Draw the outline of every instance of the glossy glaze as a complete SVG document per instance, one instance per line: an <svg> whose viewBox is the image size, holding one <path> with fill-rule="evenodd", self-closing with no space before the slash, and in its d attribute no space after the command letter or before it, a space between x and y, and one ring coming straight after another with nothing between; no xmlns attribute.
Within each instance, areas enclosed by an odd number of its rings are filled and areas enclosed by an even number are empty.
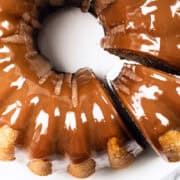
<svg viewBox="0 0 180 180"><path fill-rule="evenodd" d="M146 138L149 143L153 145L154 149L159 153L162 153L162 150L158 140L160 136L171 130L175 130L180 131L180 78L140 65L125 65L121 73L112 82L113 87L123 106L128 111L132 118L132 119L141 131Z"/></svg>
<svg viewBox="0 0 180 180"><path fill-rule="evenodd" d="M116 2L106 8L100 15L100 19L103 24L106 30L107 35L102 41L102 45L105 49L122 50L129 50L133 53L138 53L141 55L149 55L157 59L153 61L155 61L159 59L163 62L179 70L180 70L180 0L121 0L116 0Z"/></svg>
<svg viewBox="0 0 180 180"><path fill-rule="evenodd" d="M28 49L26 43L4 42L2 38L20 34L20 23L23 21L22 16L24 12L30 12L33 7L33 1L18 0L0 0L0 30L1 34L0 45L0 102L1 106L0 111L0 125L7 124L14 129L20 132L17 143L25 148L29 151L32 158L41 158L49 156L55 153L63 155L67 154L73 162L79 162L89 157L92 151L102 151L106 149L106 144L109 138L114 137L119 137L121 146L126 146L131 145L135 151L139 147L130 136L123 124L121 119L116 111L108 94L92 72L86 69L81 70L74 74L56 74L48 68L48 72L44 71L44 66L47 67L45 61L38 61L36 56L31 58L27 58ZM45 81L43 78L50 72ZM133 151L132 154L137 155Z"/></svg>

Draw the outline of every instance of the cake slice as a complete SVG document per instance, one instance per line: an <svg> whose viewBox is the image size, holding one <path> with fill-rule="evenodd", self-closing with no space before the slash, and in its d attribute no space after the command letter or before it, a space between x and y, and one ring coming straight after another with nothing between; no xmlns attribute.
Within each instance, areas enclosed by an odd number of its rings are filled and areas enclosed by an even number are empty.
<svg viewBox="0 0 180 180"><path fill-rule="evenodd" d="M169 74L146 67L142 65L131 65L125 64L120 73L116 77L111 80L111 84L121 104L131 116L132 120L143 135L156 152L161 155L169 161L173 162L176 161L180 161L180 78L174 76Z"/></svg>
<svg viewBox="0 0 180 180"><path fill-rule="evenodd" d="M137 61L146 65L156 67L167 71L172 72L180 73L180 20L179 15L180 9L180 5L178 1L170 0L172 1L163 1L159 0L155 1L151 0L150 1L142 0L143 1L135 0L117 0L106 8L100 13L99 17L105 29L106 35L102 40L102 47L106 50L117 55L122 58L133 60Z"/></svg>

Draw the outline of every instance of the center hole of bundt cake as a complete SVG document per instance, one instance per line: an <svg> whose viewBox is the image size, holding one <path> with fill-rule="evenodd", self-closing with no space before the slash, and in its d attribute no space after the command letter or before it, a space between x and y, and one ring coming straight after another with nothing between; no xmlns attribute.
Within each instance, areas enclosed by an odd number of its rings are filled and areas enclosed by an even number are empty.
<svg viewBox="0 0 180 180"><path fill-rule="evenodd" d="M61 9L57 12L48 16L44 22L44 27L39 34L39 48L42 53L47 57L52 64L55 70L61 72L74 72L78 69L83 67L87 67L92 68L97 75L101 78L114 66L119 62L116 57L104 51L100 46L100 39L104 36L104 32L103 28L99 23L97 19L92 14L88 13L84 13L78 8L64 8L66 9Z"/></svg>

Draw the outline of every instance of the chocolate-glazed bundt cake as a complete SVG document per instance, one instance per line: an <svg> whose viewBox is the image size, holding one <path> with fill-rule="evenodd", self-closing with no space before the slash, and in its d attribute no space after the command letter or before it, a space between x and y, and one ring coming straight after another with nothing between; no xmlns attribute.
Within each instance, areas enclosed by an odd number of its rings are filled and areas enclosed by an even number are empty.
<svg viewBox="0 0 180 180"><path fill-rule="evenodd" d="M1 85L0 92L0 160L15 160L15 146L17 145L28 151L31 159L28 166L31 171L38 175L47 175L52 172L51 155L55 154L68 156L71 162L67 169L71 175L82 178L91 175L95 170L95 161L92 156L93 152L107 152L111 168L123 168L130 164L143 149L133 138L128 126L120 116L108 92L92 71L88 69L81 69L74 73L56 73L46 58L38 51L36 39L38 29L42 27L39 21L50 5L60 6L64 3L68 5L76 5L86 12L90 8L94 15L98 16L104 27L106 36L101 42L104 48L124 58L130 58L141 62L147 65L156 66L163 65L167 71L180 72L180 40L179 1L171 0L166 1L158 0L98 0L94 1L86 0L5 0L0 0L0 81ZM112 81L112 85L121 104L127 111L135 124L155 150L171 161L180 161L180 120L180 103L180 85L179 78L141 65L125 65L121 73Z"/></svg>
<svg viewBox="0 0 180 180"><path fill-rule="evenodd" d="M28 165L32 172L39 175L47 175L51 173L52 169L51 160L50 156L55 153L61 155L68 156L72 163L68 167L68 172L74 176L79 177L86 177L92 174L95 170L95 161L90 157L93 151L98 152L107 151L111 167L116 168L123 168L130 164L142 149L136 142L126 128L116 110L110 97L101 83L96 78L92 71L88 69L81 69L74 74L66 73L55 73L49 63L38 51L34 40L35 34L35 30L41 27L38 20L40 9L42 10L49 3L44 1L24 0L0 0L0 37L0 81L1 85L0 92L0 101L1 105L0 112L0 160L13 160L15 157L15 146L19 145L28 151L31 159ZM61 4L61 1L51 1L54 5Z"/></svg>
<svg viewBox="0 0 180 180"><path fill-rule="evenodd" d="M173 162L176 161L180 161L180 119L179 121L180 113L180 78L151 68L146 67L142 65L135 65L125 64L121 72L110 81L114 90L120 101L121 105L130 115L133 121L149 143L154 149L157 153L161 155L168 160Z"/></svg>
<svg viewBox="0 0 180 180"><path fill-rule="evenodd" d="M101 21L105 28L106 34L102 41L102 47L107 50L121 57L126 59L135 60L146 65L151 66L157 67L164 70L180 74L180 4L179 0L166 0L168 1L160 0L116 0L116 1L103 10L100 14L99 17Z"/></svg>

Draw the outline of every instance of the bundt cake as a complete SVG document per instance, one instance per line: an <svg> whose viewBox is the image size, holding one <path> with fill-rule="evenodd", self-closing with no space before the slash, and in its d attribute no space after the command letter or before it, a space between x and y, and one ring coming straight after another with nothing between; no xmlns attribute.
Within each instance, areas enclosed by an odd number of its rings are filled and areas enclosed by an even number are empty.
<svg viewBox="0 0 180 180"><path fill-rule="evenodd" d="M2 86L0 89L0 100L1 104L0 113L0 160L13 160L15 157L15 146L18 145L27 150L28 150L31 160L28 164L29 169L36 174L41 176L50 174L52 170L51 160L50 156L55 153L68 156L72 163L68 167L68 171L71 175L82 178L91 175L95 170L95 162L91 157L92 151L98 152L107 151L111 168L123 168L130 164L142 149L127 130L113 105L112 101L102 84L96 78L92 71L88 69L82 69L73 74L67 73L55 73L49 63L36 49L36 45L33 38L35 33L34 29L42 27L38 21L38 7L45 7L44 1L22 0L9 0L5 1L1 0L0 3L1 15L0 30L1 34L0 43L0 82ZM59 4L58 1L53 1L53 4Z"/></svg>
<svg viewBox="0 0 180 180"><path fill-rule="evenodd" d="M121 57L126 59L135 60L146 65L154 66L167 71L174 72L180 74L180 4L179 0L170 0L166 1L160 0L116 0L116 1L103 10L100 14L99 17L106 30L106 36L103 38L102 43L103 48Z"/></svg>
<svg viewBox="0 0 180 180"><path fill-rule="evenodd" d="M95 161L92 156L92 152L107 152L111 168L122 168L128 166L142 150L142 146L136 141L124 120L120 116L109 93L91 70L86 68L79 70L75 73L56 73L48 61L38 50L36 39L38 29L42 27L39 21L42 11L51 5L60 6L64 3L70 5L81 6L82 10L87 12L90 7L94 15L98 16L105 29L106 36L102 41L103 47L117 54L121 57L131 58L147 64L150 60L150 65L163 64L167 70L172 69L179 73L180 67L179 40L180 35L179 10L179 1L171 0L164 2L160 0L152 0L148 1L142 0L137 1L123 0L98 0L94 1L86 0L0 0L0 81L1 85L0 92L0 160L15 160L15 147L19 146L28 151L31 159L28 164L29 169L36 174L42 176L52 173L51 154L68 156L71 162L67 169L71 175L82 178L90 175L95 172ZM180 161L180 124L178 119L180 115L179 92L179 79L171 75L140 65L125 65L122 72L111 82L118 97L142 133L157 152L167 157L169 161ZM167 18L163 18L165 12Z"/></svg>
<svg viewBox="0 0 180 180"><path fill-rule="evenodd" d="M180 78L151 68L146 67L142 65L135 65L125 64L121 72L110 81L114 90L120 101L121 106L129 113L133 121L145 137L147 141L151 144L155 151L162 156L170 161L180 161L180 119L179 121L180 113Z"/></svg>

